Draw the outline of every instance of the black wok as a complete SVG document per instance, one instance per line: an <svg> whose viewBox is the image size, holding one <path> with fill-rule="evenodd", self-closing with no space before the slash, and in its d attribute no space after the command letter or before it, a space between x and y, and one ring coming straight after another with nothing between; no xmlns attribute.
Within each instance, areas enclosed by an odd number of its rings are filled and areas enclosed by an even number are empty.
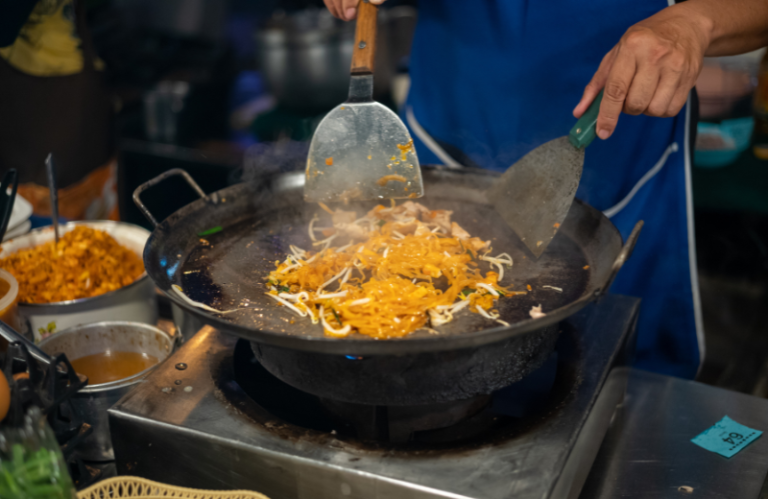
<svg viewBox="0 0 768 499"><path fill-rule="evenodd" d="M636 227L625 246L617 229L602 213L577 199L547 250L537 261L485 200L484 193L498 175L488 171L428 168L423 168L426 196L418 201L431 208L454 210L453 218L473 235L492 240L494 253L508 252L515 261L502 283L517 290L533 289L526 295L501 299L497 307L508 328L469 312L459 314L454 321L437 328L439 335L420 330L402 339L378 340L358 334L341 339L324 336L322 327L297 316L265 295L265 277L274 267L274 261L284 259L290 244L311 250L307 227L319 207L302 202L303 172L274 175L255 183L240 184L206 195L182 170L171 170L135 189L134 200L155 227L144 250L145 267L152 280L180 307L211 326L254 342L257 357L267 369L288 383L321 396L375 404L407 404L454 400L492 391L512 382L538 367L554 346L558 324L606 291L634 245L641 226ZM202 197L158 223L140 200L140 193L171 175L183 175ZM429 375L414 366L435 365L434 387L428 383L418 389L415 376L409 390L386 381L389 373L410 369L420 379ZM248 308L222 316L190 305L170 289L173 284L181 285L187 297L221 310ZM476 381L458 392L444 389L473 367ZM367 370L339 361L345 357L381 357ZM320 372L338 372L337 379L349 376L359 381L334 389ZM534 320L529 317L530 308L540 304L547 316ZM202 238L198 234L218 225L224 230ZM352 204L361 213L373 204ZM455 366L446 372L437 367L446 362ZM506 363L508 368L490 368ZM561 292L543 286L562 288ZM480 363L489 367L478 370Z"/></svg>

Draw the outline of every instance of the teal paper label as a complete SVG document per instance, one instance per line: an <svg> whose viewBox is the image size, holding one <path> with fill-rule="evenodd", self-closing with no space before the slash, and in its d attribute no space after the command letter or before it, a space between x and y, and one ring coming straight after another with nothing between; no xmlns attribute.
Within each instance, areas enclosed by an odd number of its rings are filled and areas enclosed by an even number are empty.
<svg viewBox="0 0 768 499"><path fill-rule="evenodd" d="M695 444L705 449L723 456L729 458L736 454L746 447L747 445L761 436L763 432L749 428L736 422L726 415L723 419L691 440Z"/></svg>

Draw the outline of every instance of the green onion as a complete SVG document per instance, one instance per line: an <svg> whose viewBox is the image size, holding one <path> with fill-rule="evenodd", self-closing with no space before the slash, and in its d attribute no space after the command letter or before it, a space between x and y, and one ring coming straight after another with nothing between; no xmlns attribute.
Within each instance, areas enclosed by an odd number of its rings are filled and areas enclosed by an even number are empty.
<svg viewBox="0 0 768 499"><path fill-rule="evenodd" d="M279 286L278 289L279 292L290 292L290 288L287 286Z"/></svg>
<svg viewBox="0 0 768 499"><path fill-rule="evenodd" d="M386 221L384 220L379 220L377 223L379 227L384 227L382 226L386 224Z"/></svg>
<svg viewBox="0 0 768 499"><path fill-rule="evenodd" d="M218 226L211 228L198 233L198 236L202 237L214 234L222 231L224 227Z"/></svg>
<svg viewBox="0 0 768 499"><path fill-rule="evenodd" d="M476 255L472 251L471 249L465 248L461 240L459 240L460 245L462 249L464 252L469 253L472 259L475 260L477 259Z"/></svg>
<svg viewBox="0 0 768 499"><path fill-rule="evenodd" d="M4 499L69 499L73 498L71 480L64 466L60 466L59 461L60 457L56 452L43 448L35 452L28 452L22 444L14 444L11 449L10 459L0 463L0 496Z"/></svg>
<svg viewBox="0 0 768 499"><path fill-rule="evenodd" d="M340 325L342 324L342 323L341 319L339 315L335 310L334 308L331 308L331 310L334 316Z"/></svg>

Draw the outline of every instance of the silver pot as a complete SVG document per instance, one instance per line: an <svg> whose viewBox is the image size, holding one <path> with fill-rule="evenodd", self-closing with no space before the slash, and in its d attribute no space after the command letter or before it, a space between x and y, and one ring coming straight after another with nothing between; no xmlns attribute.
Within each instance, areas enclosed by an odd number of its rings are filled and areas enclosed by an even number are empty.
<svg viewBox="0 0 768 499"><path fill-rule="evenodd" d="M201 329L206 325L200 319L181 308L173 302L171 302L171 308L173 321L180 334L181 341L185 342L189 340Z"/></svg>
<svg viewBox="0 0 768 499"><path fill-rule="evenodd" d="M147 376L151 371L171 354L176 344L174 338L154 326L131 322L102 322L71 328L51 336L42 341L38 346L47 354L53 356L63 353L71 360L103 352L107 350L142 353L155 357L159 360L158 364L130 377L112 382L87 386L73 397L72 403L82 416L85 422L92 426L92 433L79 444L77 451L80 457L89 461L107 461L114 460L114 456L109 428L107 411Z"/></svg>
<svg viewBox="0 0 768 499"><path fill-rule="evenodd" d="M275 16L255 34L257 56L269 90L281 104L287 107L304 110L326 110L346 100L348 91L355 23L345 23L335 19L326 9L308 9L288 15L284 14ZM377 37L374 98L381 99L389 94L397 62L403 49L403 38L410 40L415 19L415 9L407 7L398 7L392 9L380 10ZM393 25L394 20L408 20L403 24Z"/></svg>
<svg viewBox="0 0 768 499"><path fill-rule="evenodd" d="M129 29L136 31L143 29L184 39L194 38L208 40L222 40L226 35L226 28L227 20L230 10L229 0L114 0L112 4L119 15L121 23Z"/></svg>
<svg viewBox="0 0 768 499"><path fill-rule="evenodd" d="M68 301L43 304L18 303L18 311L22 333L30 339L41 340L39 329L45 329L52 323L55 327L54 331L60 331L77 325L105 321L127 321L156 324L158 319L158 310L154 284L145 272L134 282L119 289L98 296ZM144 228L123 222L105 221L94 221L90 222L72 222L59 227L63 234L73 229L79 224L108 233L120 244L141 256L150 233ZM3 243L0 257L5 257L19 250L43 244L54 239L53 227L44 227Z"/></svg>

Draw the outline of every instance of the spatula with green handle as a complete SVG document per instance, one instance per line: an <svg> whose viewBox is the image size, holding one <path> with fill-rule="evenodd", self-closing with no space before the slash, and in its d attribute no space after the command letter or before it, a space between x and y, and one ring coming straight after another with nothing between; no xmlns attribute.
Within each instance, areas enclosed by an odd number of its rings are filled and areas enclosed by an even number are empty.
<svg viewBox="0 0 768 499"><path fill-rule="evenodd" d="M596 137L595 127L603 94L602 90L571 130L568 136L559 137L543 144L528 153L509 168L486 194L487 198L506 222L516 233L537 259L544 252L565 219L572 203L581 178L584 160L584 150Z"/></svg>

